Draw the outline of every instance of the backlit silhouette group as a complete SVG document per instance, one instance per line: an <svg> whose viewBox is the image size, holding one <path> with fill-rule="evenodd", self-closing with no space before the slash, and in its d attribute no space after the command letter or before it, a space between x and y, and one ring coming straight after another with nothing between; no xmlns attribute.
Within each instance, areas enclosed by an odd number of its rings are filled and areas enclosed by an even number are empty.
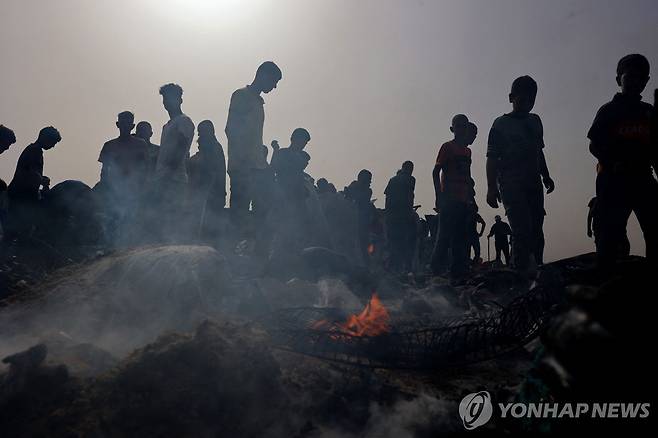
<svg viewBox="0 0 658 438"><path fill-rule="evenodd" d="M44 153L63 140L55 127L44 127L20 155L10 184L1 183L0 217L3 233L3 245L29 245L55 232L51 224L55 214L64 214L65 221L84 214L86 223L96 222L92 242L121 247L152 243L202 242L251 251L256 256L283 261L310 246L326 247L365 267L379 259L394 273L420 272L428 266L433 274L463 277L481 258L480 239L486 227L475 201L475 182L471 175L471 148L479 129L465 114L454 115L450 128L454 138L440 146L433 172L436 214L422 218L416 213L414 163L406 160L386 185L384 211L374 208L371 185L373 174L365 168L341 191L323 177L316 181L305 172L311 158L305 149L312 137L304 127L292 130L289 146L281 148L276 140L266 147L263 137L265 116L263 95L273 91L283 76L277 64L268 61L259 66L252 83L235 91L231 97L225 131L228 142L226 154L217 138L213 121L205 120L196 125L183 111L183 88L170 82L158 90L169 119L162 128L159 146L150 142L154 131L147 120L136 123L132 111L119 112L116 122L119 135L102 146L98 160L102 165L100 180L92 189L81 184L62 186L61 193L72 187L93 199L83 208L53 209L59 198L44 171ZM621 91L599 109L589 131L590 151L598 161L596 172L596 197L589 203L588 235L595 237L598 260L604 267L630 252L625 226L632 211L637 215L646 243L647 258L654 261L657 255L658 187L654 172L658 170L658 120L654 106L642 101L641 95L649 79L649 63L643 55L631 54L620 59L615 76ZM555 189L546 161L542 120L533 110L538 89L537 82L527 75L513 80L509 94L511 111L495 119L488 134L486 158L486 204L495 209L502 203L509 225L498 215L487 236L494 238L496 262L508 264L525 274L544 261L544 195ZM12 129L0 125L0 154L17 141ZM226 174L230 179L230 208L226 207ZM198 153L189 156L196 132Z"/></svg>

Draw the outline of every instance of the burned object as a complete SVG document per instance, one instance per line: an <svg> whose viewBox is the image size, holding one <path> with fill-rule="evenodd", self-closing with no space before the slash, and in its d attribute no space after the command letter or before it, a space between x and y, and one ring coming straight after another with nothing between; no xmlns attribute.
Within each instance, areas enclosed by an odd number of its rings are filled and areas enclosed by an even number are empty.
<svg viewBox="0 0 658 438"><path fill-rule="evenodd" d="M520 347L538 334L548 321L560 302L561 289L537 287L514 300L506 307L475 318L470 316L444 320L409 320L402 317L390 317L375 294L360 314L347 316L338 308L297 308L280 310L270 315L264 322L278 347L331 361L366 367L380 368L433 369L487 360Z"/></svg>

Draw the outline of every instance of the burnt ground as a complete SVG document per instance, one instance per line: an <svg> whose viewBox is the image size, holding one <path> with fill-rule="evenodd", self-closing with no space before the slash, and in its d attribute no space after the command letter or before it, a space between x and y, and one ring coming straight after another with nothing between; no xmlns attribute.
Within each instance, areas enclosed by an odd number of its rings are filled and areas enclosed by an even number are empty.
<svg viewBox="0 0 658 438"><path fill-rule="evenodd" d="M638 292L646 271L643 259L631 259L605 275L595 271L591 254L554 263L544 268L537 282L561 289L570 303L559 310L551 325L529 344L503 356L475 364L421 371L352 367L278 349L254 315L295 304L359 303L364 300L351 294L343 282L327 279L317 282L232 279L227 274L247 261L218 256L213 250L183 247L139 249L125 254L112 254L52 271L14 290L0 312L5 370L0 376L0 429L9 436L81 436L344 437L428 437L465 434L457 408L462 397L471 392L488 390L496 402L644 396L629 392L629 387L639 389L651 374L644 352L650 325L644 295ZM510 302L525 290L510 271L482 271L465 284L451 285L445 281L390 279L384 303L394 311L415 315L477 315ZM565 425L553 422L515 423L494 420L476 432L489 435L504 433L564 433ZM168 274L178 278L176 268L194 273L173 284Z"/></svg>

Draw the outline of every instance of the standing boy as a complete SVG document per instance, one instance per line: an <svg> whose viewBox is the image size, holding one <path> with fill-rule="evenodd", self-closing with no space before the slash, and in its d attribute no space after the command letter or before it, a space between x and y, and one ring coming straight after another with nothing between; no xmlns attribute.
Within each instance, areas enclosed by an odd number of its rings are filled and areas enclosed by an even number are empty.
<svg viewBox="0 0 658 438"><path fill-rule="evenodd" d="M543 243L544 197L542 182L549 194L554 190L554 183L550 176L544 155L543 126L539 116L530 112L534 106L537 93L537 83L530 76L522 76L513 81L509 98L513 112L498 117L494 122L489 134L486 166L488 187L487 202L492 208L498 208L498 202L502 200L513 234L512 250L515 268L521 272L528 271L531 253L537 263L542 263Z"/></svg>
<svg viewBox="0 0 658 438"><path fill-rule="evenodd" d="M647 258L655 262L658 252L658 239L656 235L658 224L658 185L651 170L657 170L658 155L652 128L654 107L642 101L642 93L649 79L650 66L648 60L641 54L632 54L624 57L618 62L616 80L621 89L610 102L600 108L588 133L590 141L590 152L599 160L599 170L596 181L596 244L598 260L603 267L613 264L625 239L627 222L631 212L635 213L645 238Z"/></svg>
<svg viewBox="0 0 658 438"><path fill-rule="evenodd" d="M477 133L477 126L469 121L464 122L460 116L454 116L451 129L454 134L454 139L442 145L439 152L433 172L436 200L435 208L439 215L439 226L438 237L434 250L431 263L432 270L435 275L440 275L447 269L450 250L452 250L452 260L450 271L453 277L463 276L468 267L468 257L467 253L468 239L468 214L474 201L474 190L470 171L471 163L471 151L469 147L475 140Z"/></svg>

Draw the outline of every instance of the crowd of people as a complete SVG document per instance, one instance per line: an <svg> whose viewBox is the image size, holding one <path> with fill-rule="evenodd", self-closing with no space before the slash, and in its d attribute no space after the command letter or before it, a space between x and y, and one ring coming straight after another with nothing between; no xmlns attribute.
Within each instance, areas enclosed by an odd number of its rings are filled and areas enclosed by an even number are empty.
<svg viewBox="0 0 658 438"><path fill-rule="evenodd" d="M281 260L310 246L328 247L365 266L384 252L386 267L399 274L428 269L435 275L462 277L481 259L480 241L486 226L475 200L475 182L471 175L471 146L478 135L478 128L465 114L454 115L450 128L453 138L440 147L433 172L436 216L419 217L414 200L416 182L413 162L405 161L386 186L384 211L375 208L372 198L372 172L363 168L354 180L341 191L323 177L316 181L305 172L311 158L305 149L312 137L305 128L293 129L288 147L281 148L276 140L266 147L262 138L265 116L263 95L275 89L283 74L274 62L261 63L251 84L235 91L231 97L226 125L227 158L210 119L196 124L182 111L183 88L170 82L159 89L169 119L163 127L159 146L150 142L154 131L147 120L135 124L135 114L125 110L117 115L118 136L102 145L98 160L102 165L100 180L91 190L100 207L98 215L104 242L118 247L149 243L214 242L231 237L231 244L251 242L254 255ZM649 78L649 63L643 55L631 54L619 60L616 74L620 92L599 110L589 131L590 151L598 161L596 172L596 197L589 203L588 235L594 236L600 263L606 266L630 251L625 227L632 211L636 214L645 237L647 258L655 261L658 196L658 184L652 170L658 171L657 117L655 108L640 98ZM545 159L542 119L532 112L538 89L536 81L527 75L513 80L509 96L511 111L495 119L488 134L486 160L486 203L495 210L502 202L509 225L498 214L486 238L494 238L496 262L526 273L544 260L544 196L556 188ZM62 139L54 126L41 129L36 140L21 152L11 184L1 183L0 215L4 244L27 243L49 216L42 203L50 190L50 179L43 174L45 150L53 149ZM13 131L0 125L0 154L17 141ZM230 207L226 207L226 176L230 177ZM198 153L189 156L196 130Z"/></svg>

